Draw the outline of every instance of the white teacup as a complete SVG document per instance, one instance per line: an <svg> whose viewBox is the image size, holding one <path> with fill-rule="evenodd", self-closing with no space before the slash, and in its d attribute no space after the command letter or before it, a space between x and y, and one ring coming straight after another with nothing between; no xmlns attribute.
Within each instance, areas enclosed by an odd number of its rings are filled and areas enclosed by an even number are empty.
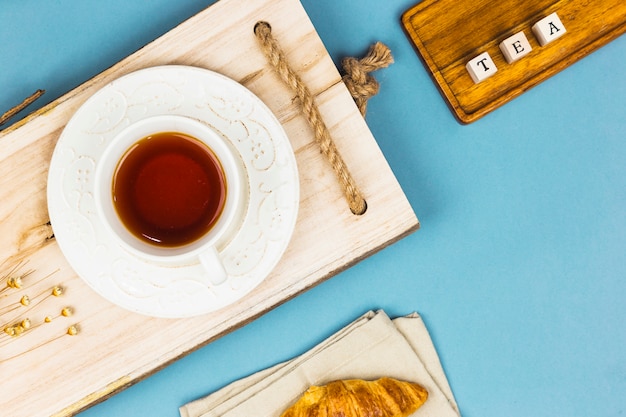
<svg viewBox="0 0 626 417"><path fill-rule="evenodd" d="M155 263L176 266L200 261L213 285L222 284L228 277L215 245L232 229L242 211L243 177L238 159L228 143L208 126L200 121L182 116L162 115L144 119L129 126L119 133L106 148L96 169L95 182L95 201L99 216L113 239L129 252L139 258ZM146 137L160 134L166 132L177 132L196 139L211 151L221 166L225 181L225 197L219 217L206 232L194 240L177 245L164 245L157 241L140 236L119 216L114 200L113 181L122 160L137 143Z"/></svg>

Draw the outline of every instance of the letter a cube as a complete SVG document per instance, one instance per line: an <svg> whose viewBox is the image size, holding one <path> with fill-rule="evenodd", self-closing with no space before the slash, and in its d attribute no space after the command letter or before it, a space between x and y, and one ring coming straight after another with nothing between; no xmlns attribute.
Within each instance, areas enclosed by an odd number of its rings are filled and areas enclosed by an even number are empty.
<svg viewBox="0 0 626 417"><path fill-rule="evenodd" d="M538 21L532 26L532 30L541 46L543 46L565 34L566 30L556 12L555 12Z"/></svg>

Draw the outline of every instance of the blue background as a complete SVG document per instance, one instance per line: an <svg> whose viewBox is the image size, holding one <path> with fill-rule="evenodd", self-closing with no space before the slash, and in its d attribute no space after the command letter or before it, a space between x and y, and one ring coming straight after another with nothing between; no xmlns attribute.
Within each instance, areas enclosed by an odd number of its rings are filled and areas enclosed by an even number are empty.
<svg viewBox="0 0 626 417"><path fill-rule="evenodd" d="M120 416L178 416L177 408L230 382L307 350L369 309L384 309L392 317L418 310L425 319L464 417L514 416L618 416L626 413L626 260L626 37L621 37L475 123L465 126L456 122L401 29L398 18L417 0L302 0L336 64L345 56L362 56L373 42L380 40L390 47L397 62L376 74L382 90L370 103L367 121L422 224L419 231L238 330L193 353L112 398L82 413L81 417ZM73 0L0 0L0 114L40 87L48 91L29 111L52 101L214 2L193 0Z"/></svg>

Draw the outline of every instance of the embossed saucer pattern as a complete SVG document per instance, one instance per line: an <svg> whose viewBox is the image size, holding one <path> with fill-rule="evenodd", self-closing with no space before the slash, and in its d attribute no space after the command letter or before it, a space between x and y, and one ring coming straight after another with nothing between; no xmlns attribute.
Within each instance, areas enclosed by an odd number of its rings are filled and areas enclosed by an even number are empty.
<svg viewBox="0 0 626 417"><path fill-rule="evenodd" d="M168 65L143 69L121 77L98 91L83 104L67 124L58 141L51 160L47 190L50 218L57 242L73 269L95 291L110 301L131 311L157 317L188 317L208 313L229 305L245 296L266 278L281 258L293 233L299 205L299 180L293 149L280 123L262 101L239 83L209 70L186 66ZM94 175L100 156L116 134L134 122L160 114L174 114L197 119L207 124L229 143L241 159L241 167L248 180L248 192L245 199L246 204L237 227L217 245L228 275L226 283L214 287L199 263L171 266L158 265L136 258L109 239L94 207Z"/></svg>

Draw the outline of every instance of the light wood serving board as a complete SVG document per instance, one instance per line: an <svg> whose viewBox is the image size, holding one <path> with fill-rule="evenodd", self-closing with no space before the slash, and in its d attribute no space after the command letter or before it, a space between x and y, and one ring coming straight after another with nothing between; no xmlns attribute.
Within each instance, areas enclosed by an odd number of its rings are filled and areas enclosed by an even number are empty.
<svg viewBox="0 0 626 417"><path fill-rule="evenodd" d="M0 394L0 414L15 417L72 415L140 380L195 349L239 327L419 228L419 222L341 79L338 72L302 6L297 0L221 0L109 69L24 120L0 133L0 244L1 286L5 287L7 275L13 268L17 274L32 270L23 280L22 289L5 288L0 294L2 328L28 316L33 328L15 338L0 334L0 370L4 384ZM47 213L46 190L48 167L57 139L71 116L92 94L118 77L138 69L165 64L180 64L208 68L242 83L264 101L281 122L294 148L300 176L301 200L295 232L285 254L268 278L254 291L235 304L211 314L184 320L151 318L123 310L97 295L72 271L56 243ZM338 147L367 200L369 210L362 216L354 216L350 211L330 165L320 153L307 122L300 113L293 94L272 71L258 47L252 28L260 19L269 22L288 59L315 96L321 112ZM64 294L58 298L49 294L54 284L64 287ZM75 311L71 317L59 316L60 309L68 305ZM74 337L66 334L69 325L75 325L79 331ZM32 300L28 307L18 304L24 294ZM52 322L44 323L45 316L52 316Z"/></svg>

